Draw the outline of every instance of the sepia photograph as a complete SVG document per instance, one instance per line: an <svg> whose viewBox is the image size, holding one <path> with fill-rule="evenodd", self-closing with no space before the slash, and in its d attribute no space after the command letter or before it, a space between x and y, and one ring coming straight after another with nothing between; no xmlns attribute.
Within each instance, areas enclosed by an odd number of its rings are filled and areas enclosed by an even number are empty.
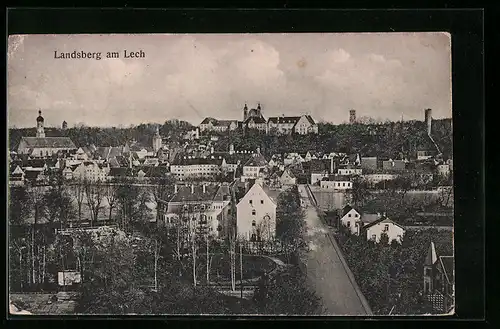
<svg viewBox="0 0 500 329"><path fill-rule="evenodd" d="M443 32L383 33L150 34L37 34L8 36L7 73L8 202L7 206L9 314L14 315L125 315L380 316L455 315L454 206L451 47L451 34Z"/></svg>

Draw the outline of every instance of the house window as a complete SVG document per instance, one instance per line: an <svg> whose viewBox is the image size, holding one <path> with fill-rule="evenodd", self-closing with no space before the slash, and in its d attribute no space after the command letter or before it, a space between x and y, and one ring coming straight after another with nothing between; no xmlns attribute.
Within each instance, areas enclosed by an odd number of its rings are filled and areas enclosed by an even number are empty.
<svg viewBox="0 0 500 329"><path fill-rule="evenodd" d="M252 227L255 227L256 226L256 222L254 219L252 222Z"/></svg>
<svg viewBox="0 0 500 329"><path fill-rule="evenodd" d="M347 223L347 227L350 227L351 226L351 222L349 220Z"/></svg>
<svg viewBox="0 0 500 329"><path fill-rule="evenodd" d="M262 205L263 203L264 205L264 200L260 200Z"/></svg>
<svg viewBox="0 0 500 329"><path fill-rule="evenodd" d="M388 231L389 229L389 224L386 224L384 228L384 232Z"/></svg>
<svg viewBox="0 0 500 329"><path fill-rule="evenodd" d="M376 236L374 233L371 237L371 240L375 241L376 240Z"/></svg>
<svg viewBox="0 0 500 329"><path fill-rule="evenodd" d="M249 204L252 204L252 200L249 200Z"/></svg>
<svg viewBox="0 0 500 329"><path fill-rule="evenodd" d="M252 215L256 215L256 211L254 210L252 210Z"/></svg>
<svg viewBox="0 0 500 329"><path fill-rule="evenodd" d="M356 219L358 216L358 214L355 214Z"/></svg>
<svg viewBox="0 0 500 329"><path fill-rule="evenodd" d="M349 212L348 217L351 217L351 214Z"/></svg>

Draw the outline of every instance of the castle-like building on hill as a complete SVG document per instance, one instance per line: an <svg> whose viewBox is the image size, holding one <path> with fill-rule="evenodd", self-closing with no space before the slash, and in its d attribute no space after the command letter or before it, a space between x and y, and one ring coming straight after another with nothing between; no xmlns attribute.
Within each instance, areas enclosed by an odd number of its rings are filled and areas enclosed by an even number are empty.
<svg viewBox="0 0 500 329"><path fill-rule="evenodd" d="M275 135L292 133L304 135L309 134L318 134L318 125L311 115L306 114L299 116L283 116L265 118L263 114L261 103L258 103L256 108L249 109L246 103L243 108L243 121L231 120L220 120L209 117L205 118L199 125L199 131L202 132L210 131L219 132L233 131L239 129L244 130L255 130Z"/></svg>
<svg viewBox="0 0 500 329"><path fill-rule="evenodd" d="M22 137L17 149L17 154L26 154L32 157L47 157L56 154L60 151L69 151L78 149L69 137L46 137L44 125L45 121L42 115L41 111L39 111L39 115L36 119L36 137Z"/></svg>

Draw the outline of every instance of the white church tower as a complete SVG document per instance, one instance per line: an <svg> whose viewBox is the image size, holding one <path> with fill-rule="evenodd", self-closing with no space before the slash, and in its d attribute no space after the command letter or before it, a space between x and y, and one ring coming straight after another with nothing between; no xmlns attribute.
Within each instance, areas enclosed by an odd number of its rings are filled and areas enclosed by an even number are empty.
<svg viewBox="0 0 500 329"><path fill-rule="evenodd" d="M159 132L159 127L157 124L155 134L153 137L153 142L152 140L153 145L153 149L155 154L159 151L162 145L162 139Z"/></svg>
<svg viewBox="0 0 500 329"><path fill-rule="evenodd" d="M44 119L41 115L41 111L39 109L39 115L36 120L37 122L37 128L36 137L39 138L45 138L44 125Z"/></svg>

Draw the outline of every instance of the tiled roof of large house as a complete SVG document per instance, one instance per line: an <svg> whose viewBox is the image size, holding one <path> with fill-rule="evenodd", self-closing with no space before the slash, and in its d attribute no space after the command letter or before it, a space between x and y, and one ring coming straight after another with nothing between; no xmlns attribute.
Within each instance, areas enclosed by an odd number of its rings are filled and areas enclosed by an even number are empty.
<svg viewBox="0 0 500 329"><path fill-rule="evenodd" d="M251 167L262 167L267 165L268 164L266 159L265 158L262 154L254 154L244 165L244 166Z"/></svg>
<svg viewBox="0 0 500 329"><path fill-rule="evenodd" d="M229 155L225 155L224 157L226 161L227 164L239 164L237 163L243 164L247 162L250 158L252 156L251 154L235 153L236 154Z"/></svg>
<svg viewBox="0 0 500 329"><path fill-rule="evenodd" d="M123 147L100 147L98 148L97 148L96 152L101 158L105 159L109 159L114 157L123 155Z"/></svg>
<svg viewBox="0 0 500 329"><path fill-rule="evenodd" d="M342 217L346 215L347 213L353 209L355 209L350 206L351 205L346 205L342 210L342 215L341 215Z"/></svg>
<svg viewBox="0 0 500 329"><path fill-rule="evenodd" d="M253 121L256 124L263 124L267 123L263 116L253 116L246 119L244 123L247 124L251 122L249 121Z"/></svg>
<svg viewBox="0 0 500 329"><path fill-rule="evenodd" d="M350 181L350 177L345 175L330 175L327 177L325 177L321 180L326 181Z"/></svg>
<svg viewBox="0 0 500 329"><path fill-rule="evenodd" d="M402 228L404 227L402 226L385 216L381 216L380 218L370 223L367 224L362 228L366 229L383 222L389 222L393 224Z"/></svg>
<svg viewBox="0 0 500 329"><path fill-rule="evenodd" d="M224 158L220 157L211 157L213 156L205 157L194 157L182 155L178 155L175 159L172 165L216 165L220 166L222 163Z"/></svg>
<svg viewBox="0 0 500 329"><path fill-rule="evenodd" d="M207 124L211 123L213 124L217 124L217 120L214 118L210 117L206 117L200 124Z"/></svg>
<svg viewBox="0 0 500 329"><path fill-rule="evenodd" d="M72 149L77 148L73 142L69 137L22 137L21 142L25 141L27 148L65 148Z"/></svg>
<svg viewBox="0 0 500 329"><path fill-rule="evenodd" d="M316 123L312 117L311 115L305 115L306 119L308 120L311 125L315 125Z"/></svg>
<svg viewBox="0 0 500 329"><path fill-rule="evenodd" d="M171 198L170 202L210 201L214 200L216 196L220 186L208 185L196 185L192 185L181 185L177 187L177 193Z"/></svg>
<svg viewBox="0 0 500 329"><path fill-rule="evenodd" d="M298 116L294 116L288 117L283 116L279 117L269 117L268 119L268 123L279 124L288 124L292 123L294 124L301 118Z"/></svg>

